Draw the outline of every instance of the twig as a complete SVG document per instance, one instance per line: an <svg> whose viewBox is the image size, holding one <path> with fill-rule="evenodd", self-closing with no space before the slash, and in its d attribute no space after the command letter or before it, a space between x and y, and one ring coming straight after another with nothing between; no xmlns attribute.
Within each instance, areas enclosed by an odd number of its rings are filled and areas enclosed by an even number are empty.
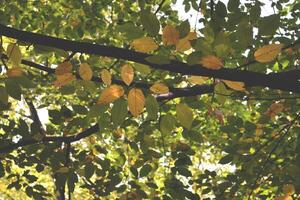
<svg viewBox="0 0 300 200"><path fill-rule="evenodd" d="M300 117L300 113L298 113L294 119L295 120L291 121L288 127L285 127L286 129L285 133L281 136L275 145L271 150L267 158L263 164L262 165L262 169L260 170L259 171L255 180L252 186L251 192L250 192L248 196L248 200L250 200L251 197L253 193L256 186L257 182L264 171L264 170L266 166L269 162L272 155L277 149L283 140L288 134L290 129Z"/></svg>
<svg viewBox="0 0 300 200"><path fill-rule="evenodd" d="M165 0L162 0L155 12L154 14L156 15L160 10L165 2Z"/></svg>

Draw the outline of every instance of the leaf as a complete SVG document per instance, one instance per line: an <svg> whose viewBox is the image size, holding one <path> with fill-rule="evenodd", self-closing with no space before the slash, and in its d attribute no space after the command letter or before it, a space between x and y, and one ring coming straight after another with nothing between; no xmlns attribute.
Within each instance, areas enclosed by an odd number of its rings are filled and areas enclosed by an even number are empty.
<svg viewBox="0 0 300 200"><path fill-rule="evenodd" d="M261 47L255 51L254 56L257 61L262 63L266 63L271 61L275 59L281 51L281 50L283 46L282 44L268 44L270 45L266 45L262 47Z"/></svg>
<svg viewBox="0 0 300 200"><path fill-rule="evenodd" d="M125 100L123 99L117 99L119 100L115 101L113 106L111 112L112 121L115 126L118 126L122 124L127 116L128 112L127 108L127 104Z"/></svg>
<svg viewBox="0 0 300 200"><path fill-rule="evenodd" d="M150 88L151 91L156 94L162 94L169 93L169 89L168 86L167 86L162 83L154 83Z"/></svg>
<svg viewBox="0 0 300 200"><path fill-rule="evenodd" d="M21 88L19 84L17 84L17 82L13 79L7 79L5 82L5 87L8 94L10 96L17 100L21 100Z"/></svg>
<svg viewBox="0 0 300 200"><path fill-rule="evenodd" d="M131 42L131 47L132 45L134 49L140 52L147 53L155 50L159 47L158 46L152 38L148 37L144 37L137 39L133 40L132 44Z"/></svg>
<svg viewBox="0 0 300 200"><path fill-rule="evenodd" d="M136 26L131 22L128 22L117 26L116 29L117 32L120 32L126 35L124 36L129 40L130 40L142 37L144 34L144 33L141 29Z"/></svg>
<svg viewBox="0 0 300 200"><path fill-rule="evenodd" d="M280 16L279 14L275 14L265 17L261 18L261 22L260 20L258 28L259 30L259 35L265 35L263 36L270 35L274 35L279 27L280 21Z"/></svg>
<svg viewBox="0 0 300 200"><path fill-rule="evenodd" d="M158 116L159 108L158 102L157 102L156 98L151 95L148 95L146 99L146 110L148 114L148 119L152 120L156 120Z"/></svg>
<svg viewBox="0 0 300 200"><path fill-rule="evenodd" d="M226 80L222 80L228 87L234 90L241 91L245 91L245 86L244 82L230 81Z"/></svg>
<svg viewBox="0 0 300 200"><path fill-rule="evenodd" d="M55 70L55 74L58 75L62 75L67 73L71 73L72 71L73 66L72 65L69 61L65 61L65 62L59 64L57 68Z"/></svg>
<svg viewBox="0 0 300 200"><path fill-rule="evenodd" d="M91 80L93 75L92 69L90 68L89 64L85 63L82 63L79 68L79 73L80 77L84 80Z"/></svg>
<svg viewBox="0 0 300 200"><path fill-rule="evenodd" d="M129 110L134 117L136 117L143 111L145 104L145 98L143 93L142 90L136 88L132 88L129 92L128 97L128 104Z"/></svg>
<svg viewBox="0 0 300 200"><path fill-rule="evenodd" d="M18 77L22 76L24 72L23 72L22 68L18 67L14 67L16 68L9 69L7 72L7 76L10 77Z"/></svg>
<svg viewBox="0 0 300 200"><path fill-rule="evenodd" d="M293 195L295 192L295 186L292 184L285 184L282 189L283 193L286 195Z"/></svg>
<svg viewBox="0 0 300 200"><path fill-rule="evenodd" d="M284 107L285 106L281 103L272 103L268 109L265 113L265 114L269 116L273 119L274 119L277 114L283 111Z"/></svg>
<svg viewBox="0 0 300 200"><path fill-rule="evenodd" d="M164 45L176 45L178 43L179 39L179 31L175 29L172 25L166 25L163 30L162 40Z"/></svg>
<svg viewBox="0 0 300 200"><path fill-rule="evenodd" d="M0 86L0 101L4 104L6 105L8 102L8 95L6 89L4 87Z"/></svg>
<svg viewBox="0 0 300 200"><path fill-rule="evenodd" d="M233 159L232 155L228 154L230 155L227 155L221 158L219 162L219 164L226 164L230 163Z"/></svg>
<svg viewBox="0 0 300 200"><path fill-rule="evenodd" d="M193 121L193 113L192 109L185 104L181 103L176 106L176 110L177 118L183 127L186 127L184 128L190 129L191 126Z"/></svg>
<svg viewBox="0 0 300 200"><path fill-rule="evenodd" d="M208 78L209 77L197 76L191 76L186 79L190 82L190 83L198 85L202 85Z"/></svg>
<svg viewBox="0 0 300 200"><path fill-rule="evenodd" d="M146 11L142 11L141 10L140 15L141 22L146 31L152 36L156 36L158 33L160 28L160 24L155 14Z"/></svg>
<svg viewBox="0 0 300 200"><path fill-rule="evenodd" d="M64 167L60 167L57 171L56 169L56 173L68 173L69 172L69 168L65 166L62 166Z"/></svg>
<svg viewBox="0 0 300 200"><path fill-rule="evenodd" d="M149 164L147 164L143 166L140 171L140 177L144 177L148 175L152 170L152 166Z"/></svg>
<svg viewBox="0 0 300 200"><path fill-rule="evenodd" d="M134 76L134 71L132 67L130 66L132 65L126 64L122 66L121 71L121 77L125 84L129 86L133 80Z"/></svg>
<svg viewBox="0 0 300 200"><path fill-rule="evenodd" d="M9 43L7 47L7 54L8 58L13 64L13 65L17 67L18 66L21 64L22 56L21 51L19 47L16 43Z"/></svg>
<svg viewBox="0 0 300 200"><path fill-rule="evenodd" d="M98 100L98 104L107 104L112 102L118 99L122 96L124 95L124 91L123 87L122 87L118 85L112 85L106 88L102 91Z"/></svg>
<svg viewBox="0 0 300 200"><path fill-rule="evenodd" d="M205 56L201 57L201 58L199 63L205 67L209 69L216 70L220 69L224 66L222 60L219 58L213 55L209 55Z"/></svg>
<svg viewBox="0 0 300 200"><path fill-rule="evenodd" d="M57 74L56 79L53 84L54 84L55 87L60 87L66 85L74 80L76 80L76 77L71 73L66 73L62 75L58 75Z"/></svg>
<svg viewBox="0 0 300 200"><path fill-rule="evenodd" d="M178 31L179 31L180 38L183 38L187 36L190 31L190 25L188 20L183 21L178 27Z"/></svg>
<svg viewBox="0 0 300 200"><path fill-rule="evenodd" d="M194 40L197 39L197 34L194 32L189 32L186 37L183 38L179 40L177 44L176 45L176 50L180 52L183 52L191 48L191 45L190 40Z"/></svg>
<svg viewBox="0 0 300 200"><path fill-rule="evenodd" d="M110 73L107 69L103 69L101 72L101 78L104 84L105 83L107 85L111 85L112 79L112 77Z"/></svg>
<svg viewBox="0 0 300 200"><path fill-rule="evenodd" d="M171 134L171 133L175 126L175 120L173 116L169 114L162 116L160 123L160 129L163 134Z"/></svg>
<svg viewBox="0 0 300 200"><path fill-rule="evenodd" d="M159 55L153 55L155 56L150 56L145 58L145 60L151 63L156 64L162 65L164 64L168 64L170 63L170 59L169 61L168 57L163 56Z"/></svg>
<svg viewBox="0 0 300 200"><path fill-rule="evenodd" d="M146 75L150 73L151 71L150 67L147 65L136 63L135 63L133 67L134 67L136 71L140 72L141 74Z"/></svg>

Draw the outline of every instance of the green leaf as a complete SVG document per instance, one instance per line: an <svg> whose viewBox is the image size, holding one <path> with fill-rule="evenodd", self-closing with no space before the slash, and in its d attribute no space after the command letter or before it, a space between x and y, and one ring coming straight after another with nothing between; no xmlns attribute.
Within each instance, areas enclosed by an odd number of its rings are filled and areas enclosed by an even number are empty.
<svg viewBox="0 0 300 200"><path fill-rule="evenodd" d="M229 0L227 6L228 6L228 10L231 12L238 11L239 10L238 6L239 8L240 2L239 0Z"/></svg>
<svg viewBox="0 0 300 200"><path fill-rule="evenodd" d="M35 86L33 82L25 76L18 76L20 77L15 77L12 79L16 79L14 80L24 88L34 88Z"/></svg>
<svg viewBox="0 0 300 200"><path fill-rule="evenodd" d="M148 119L152 120L156 120L158 116L159 108L158 102L157 102L156 98L151 95L148 95L146 99L146 110L148 113Z"/></svg>
<svg viewBox="0 0 300 200"><path fill-rule="evenodd" d="M8 102L8 95L5 88L1 86L0 87L0 101L5 104L9 103Z"/></svg>
<svg viewBox="0 0 300 200"><path fill-rule="evenodd" d="M186 20L182 22L177 28L178 32L179 30L180 38L186 37L184 36L187 36L190 31L190 25L188 20Z"/></svg>
<svg viewBox="0 0 300 200"><path fill-rule="evenodd" d="M67 183L68 187L68 191L73 192L75 188L75 183L79 182L78 181L78 178L75 172L73 171L71 171L68 175Z"/></svg>
<svg viewBox="0 0 300 200"><path fill-rule="evenodd" d="M142 30L141 30L137 27L131 22L127 22L129 23L125 23L121 25L118 25L116 29L117 31L122 33L125 34L125 37L130 40L142 37L144 34Z"/></svg>
<svg viewBox="0 0 300 200"><path fill-rule="evenodd" d="M227 155L221 158L219 162L219 164L226 164L230 163L233 159L232 155L228 154L230 155Z"/></svg>
<svg viewBox="0 0 300 200"><path fill-rule="evenodd" d="M262 18L260 22L259 23L259 28L258 26L259 31L259 35L264 35L262 36L270 35L274 35L276 31L279 27L280 19L280 15L276 14L272 15Z"/></svg>
<svg viewBox="0 0 300 200"><path fill-rule="evenodd" d="M170 134L174 128L175 126L175 120L173 116L169 114L162 116L160 123L160 129L163 134Z"/></svg>
<svg viewBox="0 0 300 200"><path fill-rule="evenodd" d="M186 127L184 128L190 129L193 121L193 114L192 109L185 104L181 103L176 106L176 110L177 118L183 127Z"/></svg>
<svg viewBox="0 0 300 200"><path fill-rule="evenodd" d="M143 166L140 171L140 177L144 177L148 175L151 171L152 170L152 166L149 164L147 164Z"/></svg>
<svg viewBox="0 0 300 200"><path fill-rule="evenodd" d="M112 121L115 127L121 125L124 121L128 114L127 106L127 102L123 99L118 99L118 100L114 102L111 113Z"/></svg>
<svg viewBox="0 0 300 200"><path fill-rule="evenodd" d="M21 100L21 88L19 84L17 84L15 80L8 78L10 79L6 79L5 84L6 90L9 96L10 96L17 100Z"/></svg>
<svg viewBox="0 0 300 200"><path fill-rule="evenodd" d="M9 59L13 64L16 67L20 65L21 63L22 56L19 46L15 43L10 43L7 47L7 55Z"/></svg>
<svg viewBox="0 0 300 200"><path fill-rule="evenodd" d="M227 13L226 7L224 3L220 1L219 0L216 6L216 14L221 17L226 17Z"/></svg>
<svg viewBox="0 0 300 200"><path fill-rule="evenodd" d="M170 62L170 61L167 57L159 55L153 55L155 56L150 56L145 58L145 60L151 63L156 64L162 65L165 64L169 64Z"/></svg>
<svg viewBox="0 0 300 200"><path fill-rule="evenodd" d="M5 170L3 165L1 161L0 164L0 177L3 177L5 174Z"/></svg>
<svg viewBox="0 0 300 200"><path fill-rule="evenodd" d="M160 24L157 18L154 14L147 11L142 11L141 10L140 15L141 22L146 31L148 32L150 36L156 36L158 33L160 29Z"/></svg>

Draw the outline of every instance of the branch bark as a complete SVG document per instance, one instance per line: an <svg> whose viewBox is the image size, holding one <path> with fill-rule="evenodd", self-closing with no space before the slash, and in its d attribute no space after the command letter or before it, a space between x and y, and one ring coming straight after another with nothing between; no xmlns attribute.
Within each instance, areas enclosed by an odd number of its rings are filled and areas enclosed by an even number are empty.
<svg viewBox="0 0 300 200"><path fill-rule="evenodd" d="M292 78L285 73L287 72L277 73L272 73L266 74L252 71L242 70L223 68L219 70L214 70L208 69L200 65L192 65L174 60L172 60L167 64L155 64L147 61L146 58L151 55L121 48L90 43L67 40L30 32L19 30L0 24L0 34L9 37L34 44L56 48L68 51L111 57L135 62L151 66L152 68L157 69L164 70L185 75L196 75L205 76L228 80L235 81L240 81L245 83L246 87L251 87L256 86L295 92L300 94L300 84L298 80L300 77L300 70L294 70ZM299 40L295 42L299 44Z"/></svg>

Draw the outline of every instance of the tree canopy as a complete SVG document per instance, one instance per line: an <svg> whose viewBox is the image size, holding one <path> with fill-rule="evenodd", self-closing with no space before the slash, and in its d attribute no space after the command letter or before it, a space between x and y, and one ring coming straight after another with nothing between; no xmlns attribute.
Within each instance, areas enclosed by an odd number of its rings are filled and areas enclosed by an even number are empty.
<svg viewBox="0 0 300 200"><path fill-rule="evenodd" d="M11 199L131 199L221 199L271 199L284 200L300 198L300 86L299 53L300 3L296 0L276 0L271 3L272 14L266 14L263 1L257 0L242 1L236 0L186 0L182 1L179 9L196 13L194 20L189 20L190 16L180 17L174 5L177 0L87 0L83 1L63 0L0 0L1 71L0 86L0 198Z"/></svg>

